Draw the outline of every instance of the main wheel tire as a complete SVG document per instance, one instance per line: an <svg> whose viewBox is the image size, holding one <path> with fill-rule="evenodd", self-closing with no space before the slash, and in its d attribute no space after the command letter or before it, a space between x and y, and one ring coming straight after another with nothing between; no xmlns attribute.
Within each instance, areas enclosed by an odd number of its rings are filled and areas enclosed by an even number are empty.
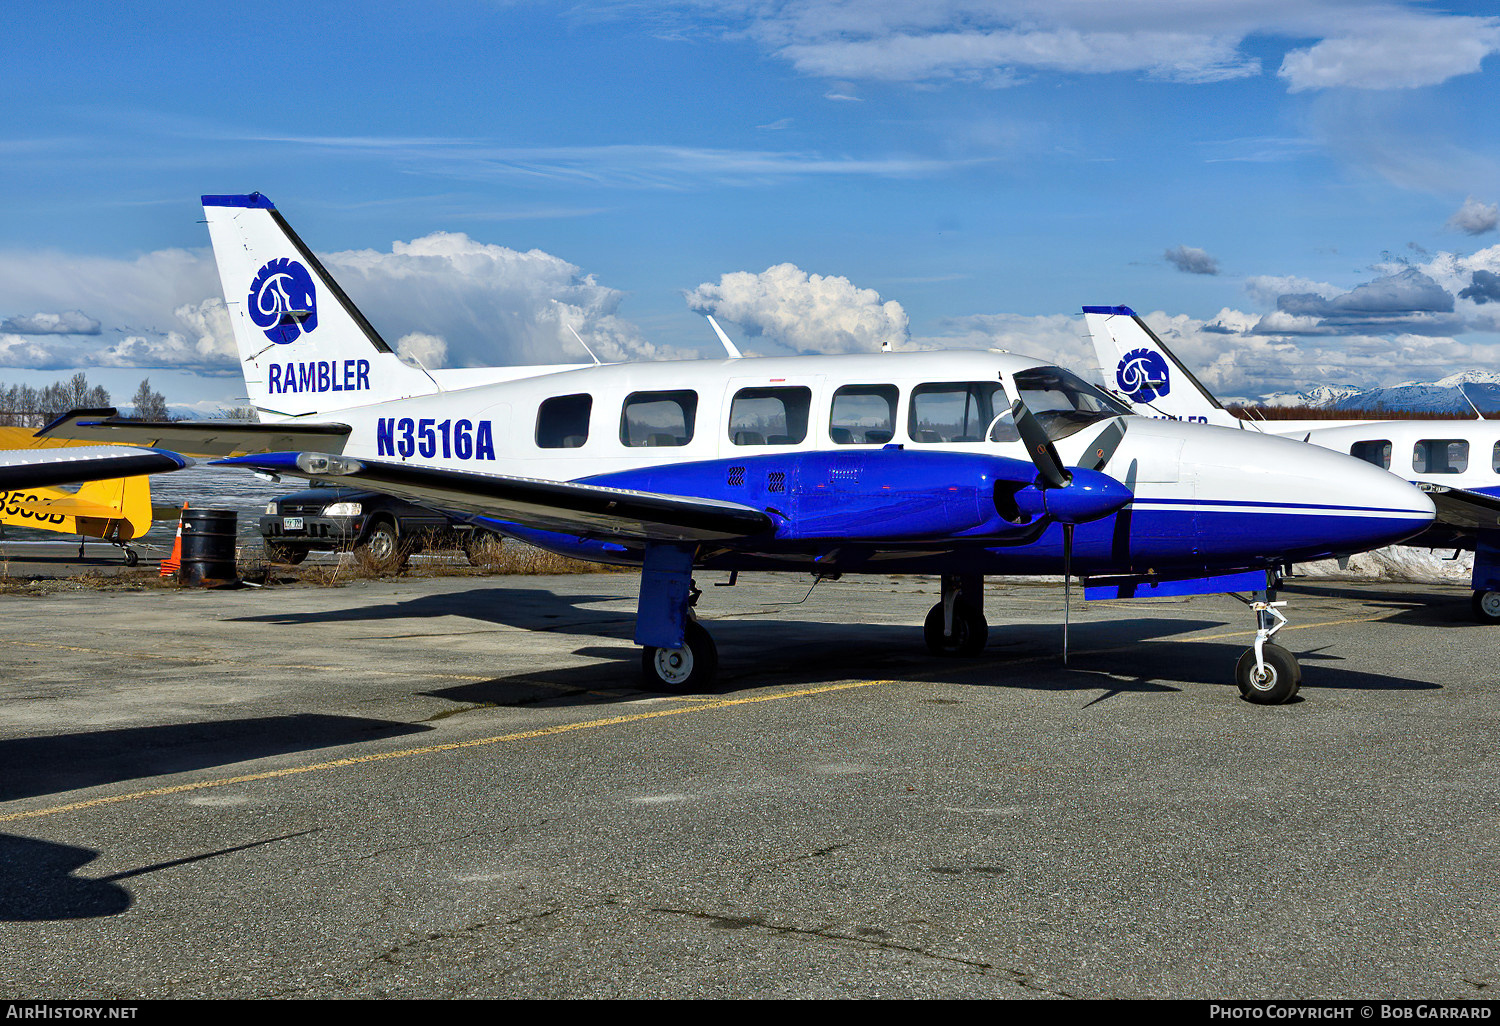
<svg viewBox="0 0 1500 1026"><path fill-rule="evenodd" d="M1481 591L1477 590L1473 594L1471 604L1475 617L1479 622L1490 624L1500 623L1500 591L1486 590Z"/></svg>
<svg viewBox="0 0 1500 1026"><path fill-rule="evenodd" d="M409 556L406 546L397 534L394 524L385 519L373 524L362 542L357 546L356 551L361 553L378 568L394 570L400 570L406 566Z"/></svg>
<svg viewBox="0 0 1500 1026"><path fill-rule="evenodd" d="M981 611L972 604L960 600L954 604L953 617L953 633L946 637L943 632L944 622L943 603L939 602L930 610L924 623L924 635L929 652L941 656L971 656L979 654L984 648L987 641L988 625Z"/></svg>
<svg viewBox="0 0 1500 1026"><path fill-rule="evenodd" d="M1264 672L1259 671L1254 648L1247 649L1236 665L1236 682L1244 700L1257 704L1280 704L1290 701L1296 694L1300 686L1301 677L1300 666L1292 653L1274 644L1268 643L1263 646Z"/></svg>
<svg viewBox="0 0 1500 1026"><path fill-rule="evenodd" d="M710 634L693 619L686 623L683 647L674 649L646 646L642 653L642 674L647 688L672 693L687 693L705 690L711 683L717 671L717 650Z"/></svg>
<svg viewBox="0 0 1500 1026"><path fill-rule="evenodd" d="M264 547L265 555L267 559L273 562L294 565L299 564L306 559L309 550L302 548L295 548L267 542Z"/></svg>

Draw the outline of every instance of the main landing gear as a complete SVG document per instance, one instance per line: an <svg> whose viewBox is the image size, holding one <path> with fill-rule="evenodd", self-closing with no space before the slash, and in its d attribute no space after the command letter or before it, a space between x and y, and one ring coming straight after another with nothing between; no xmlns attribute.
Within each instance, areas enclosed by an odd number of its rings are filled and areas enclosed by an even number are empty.
<svg viewBox="0 0 1500 1026"><path fill-rule="evenodd" d="M1300 667L1294 655L1270 640L1288 621L1277 608L1286 605L1285 601L1274 601L1274 590L1268 589L1245 601L1257 615L1257 630L1254 645L1241 656L1236 667L1236 682L1244 699L1255 704L1280 704L1290 701L1297 693L1301 680Z"/></svg>
<svg viewBox="0 0 1500 1026"><path fill-rule="evenodd" d="M1500 623L1500 591L1492 590L1475 590L1472 599L1472 609L1477 620L1482 623L1492 624Z"/></svg>
<svg viewBox="0 0 1500 1026"><path fill-rule="evenodd" d="M988 625L983 613L983 577L978 575L970 576L943 575L941 579L941 599L929 612L924 623L924 635L929 651L938 656L972 656L981 653L987 641Z"/></svg>
<svg viewBox="0 0 1500 1026"><path fill-rule="evenodd" d="M718 660L716 646L709 632L701 626L695 618L690 618L685 626L683 646L676 648L644 647L642 651L642 673L648 688L673 693L691 693L705 690L711 683L716 673Z"/></svg>
<svg viewBox="0 0 1500 1026"><path fill-rule="evenodd" d="M716 647L709 633L699 624L693 611L701 594L691 576L694 547L686 544L659 543L648 546L643 563L642 582L637 615L635 641L642 646L641 665L643 684L647 689L675 693L702 692L710 686L717 671L718 659Z"/></svg>

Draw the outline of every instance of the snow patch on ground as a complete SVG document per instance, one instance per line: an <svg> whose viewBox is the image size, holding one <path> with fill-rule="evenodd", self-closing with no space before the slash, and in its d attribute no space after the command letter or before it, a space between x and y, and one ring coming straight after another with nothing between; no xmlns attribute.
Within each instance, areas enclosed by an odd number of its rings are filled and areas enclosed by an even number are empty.
<svg viewBox="0 0 1500 1026"><path fill-rule="evenodd" d="M1319 577L1367 578L1416 583L1470 583L1474 553L1461 551L1456 559L1452 559L1453 551L1394 546L1354 555L1349 558L1346 569L1333 559L1296 565L1294 571L1298 576Z"/></svg>

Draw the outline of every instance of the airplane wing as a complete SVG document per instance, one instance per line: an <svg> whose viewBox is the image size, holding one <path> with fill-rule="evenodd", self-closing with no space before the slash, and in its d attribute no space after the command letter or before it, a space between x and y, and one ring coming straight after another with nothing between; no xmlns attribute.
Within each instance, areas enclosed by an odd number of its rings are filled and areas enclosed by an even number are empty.
<svg viewBox="0 0 1500 1026"><path fill-rule="evenodd" d="M1485 493L1425 482L1415 482L1416 487L1429 495L1436 507L1438 523L1459 527L1492 530L1500 525L1500 498Z"/></svg>
<svg viewBox="0 0 1500 1026"><path fill-rule="evenodd" d="M42 449L0 450L0 489L9 491L178 470L191 465L193 461L175 453L155 449L114 446L81 446Z"/></svg>
<svg viewBox="0 0 1500 1026"><path fill-rule="evenodd" d="M706 541L748 537L774 529L770 516L752 507L723 501L629 490L574 482L556 482L509 476L445 470L311 453L286 452L215 460L214 465L240 466L274 473L323 479L340 478L368 486L374 490L440 509L468 512L539 529L587 536L598 534L629 541Z"/></svg>
<svg viewBox="0 0 1500 1026"><path fill-rule="evenodd" d="M114 408L73 410L36 432L36 437L164 448L194 456L223 457L293 450L341 453L352 428L346 424L289 422L266 424L228 420L163 422L129 420L119 416Z"/></svg>

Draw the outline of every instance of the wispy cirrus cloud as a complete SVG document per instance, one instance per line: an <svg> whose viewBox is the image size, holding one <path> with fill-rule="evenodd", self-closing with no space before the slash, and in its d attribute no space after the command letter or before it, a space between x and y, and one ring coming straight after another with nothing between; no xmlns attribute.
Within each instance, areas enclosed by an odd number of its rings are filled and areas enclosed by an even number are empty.
<svg viewBox="0 0 1500 1026"><path fill-rule="evenodd" d="M989 161L983 157L957 159L904 155L866 157L830 156L815 151L727 149L641 144L545 147L496 147L479 140L374 139L369 137L261 136L250 141L348 153L377 154L428 173L473 180L507 178L540 179L618 187L651 188L683 188L704 184L762 184L813 176L889 177L903 178L935 175Z"/></svg>

